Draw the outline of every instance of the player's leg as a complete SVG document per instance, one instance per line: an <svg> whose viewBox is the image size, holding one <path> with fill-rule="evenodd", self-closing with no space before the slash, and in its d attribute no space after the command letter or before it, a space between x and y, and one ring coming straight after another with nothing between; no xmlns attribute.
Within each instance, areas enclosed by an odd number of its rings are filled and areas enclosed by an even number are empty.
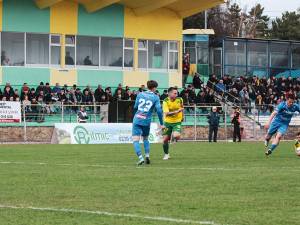
<svg viewBox="0 0 300 225"><path fill-rule="evenodd" d="M165 128L163 132L163 144L164 158L162 159L167 160L169 159L169 141L171 140L172 132L172 126L170 124L166 123L165 124Z"/></svg>
<svg viewBox="0 0 300 225"><path fill-rule="evenodd" d="M177 123L173 125L172 130L173 138L174 138L176 142L180 140L181 136L181 128L182 130L181 125L181 123Z"/></svg>
<svg viewBox="0 0 300 225"><path fill-rule="evenodd" d="M266 153L266 155L268 155L272 154L272 153L278 146L283 135L287 132L288 126L287 124L281 124L277 131L277 133L275 137L272 142L272 144Z"/></svg>
<svg viewBox="0 0 300 225"><path fill-rule="evenodd" d="M136 124L133 124L132 136L134 148L135 150L135 152L139 159L138 165L142 165L144 163L144 159L141 151L140 143L139 143L141 135L142 135L142 127Z"/></svg>
<svg viewBox="0 0 300 225"><path fill-rule="evenodd" d="M272 122L270 125L270 126L265 137L265 139L264 144L266 148L268 148L270 140L271 140L272 136L276 133L279 128L279 125L281 125L275 122Z"/></svg>
<svg viewBox="0 0 300 225"><path fill-rule="evenodd" d="M150 143L148 138L150 133L150 126L148 127L143 127L143 134L142 132L143 140L144 148L145 152L146 164L150 164Z"/></svg>

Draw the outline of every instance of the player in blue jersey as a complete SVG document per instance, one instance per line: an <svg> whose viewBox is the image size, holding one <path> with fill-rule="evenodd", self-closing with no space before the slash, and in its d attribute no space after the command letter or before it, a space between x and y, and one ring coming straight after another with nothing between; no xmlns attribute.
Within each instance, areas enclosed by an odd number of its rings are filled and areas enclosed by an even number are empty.
<svg viewBox="0 0 300 225"><path fill-rule="evenodd" d="M162 129L163 127L163 115L159 97L155 94L158 84L156 81L151 80L147 82L147 86L149 90L144 92L139 93L137 97L135 102L134 109L136 112L134 116L133 122L132 135L133 143L135 151L139 159L138 164L139 165L145 164L145 161L141 151L140 142L140 137L143 137L144 148L145 152L146 164L150 164L150 144L148 138L150 132L151 120L154 109L156 110L160 123Z"/></svg>
<svg viewBox="0 0 300 225"><path fill-rule="evenodd" d="M300 109L299 104L294 103L295 99L294 95L293 94L289 94L286 101L280 103L271 115L266 125L265 126L267 130L268 128L268 132L265 138L265 146L267 149L265 153L266 156L270 155L275 149L279 144L280 141L282 137L287 131L290 122L295 112L300 112ZM272 137L275 133L276 134L275 138L274 138L271 146L269 148L269 142Z"/></svg>

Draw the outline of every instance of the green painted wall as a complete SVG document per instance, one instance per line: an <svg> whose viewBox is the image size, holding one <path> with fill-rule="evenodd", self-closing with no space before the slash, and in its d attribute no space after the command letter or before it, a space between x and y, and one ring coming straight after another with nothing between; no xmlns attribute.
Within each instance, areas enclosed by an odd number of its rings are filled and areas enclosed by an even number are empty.
<svg viewBox="0 0 300 225"><path fill-rule="evenodd" d="M118 83L123 83L123 72L121 71L116 71L88 70L77 70L77 83L81 86L91 85L92 86L96 86L100 84L106 87L110 86L111 87L117 87Z"/></svg>
<svg viewBox="0 0 300 225"><path fill-rule="evenodd" d="M50 33L50 10L49 8L41 10L35 4L33 0L3 0L3 19L2 17L3 24L3 31L8 31L31 32L35 32Z"/></svg>
<svg viewBox="0 0 300 225"><path fill-rule="evenodd" d="M124 7L121 5L115 4L93 13L89 13L85 10L83 6L79 5L78 16L78 34L81 35L103 36L116 37L124 37Z"/></svg>
<svg viewBox="0 0 300 225"><path fill-rule="evenodd" d="M149 79L157 81L159 86L157 87L160 88L165 88L169 87L169 75L168 73L158 72L150 72L149 75Z"/></svg>
<svg viewBox="0 0 300 225"><path fill-rule="evenodd" d="M42 69L44 68L28 68L8 67L3 67L2 70L2 84L4 84L8 82L12 84L13 85L21 85L26 82L27 83L32 86L37 85L42 81L45 83L50 81L50 71L48 68Z"/></svg>

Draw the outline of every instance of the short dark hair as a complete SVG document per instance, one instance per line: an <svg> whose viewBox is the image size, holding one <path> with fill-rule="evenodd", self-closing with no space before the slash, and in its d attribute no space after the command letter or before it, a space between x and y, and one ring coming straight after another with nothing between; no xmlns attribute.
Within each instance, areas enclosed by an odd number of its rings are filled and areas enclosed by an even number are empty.
<svg viewBox="0 0 300 225"><path fill-rule="evenodd" d="M299 133L298 131L297 136L300 136L300 132Z"/></svg>
<svg viewBox="0 0 300 225"><path fill-rule="evenodd" d="M168 88L168 93L172 92L173 90L177 90L177 89L173 87L169 87L171 88Z"/></svg>
<svg viewBox="0 0 300 225"><path fill-rule="evenodd" d="M286 95L287 99L291 99L295 100L295 98L294 94L290 94L292 93L288 94L287 97Z"/></svg>
<svg viewBox="0 0 300 225"><path fill-rule="evenodd" d="M156 88L158 87L158 83L157 82L153 80L149 80L147 83L147 88L151 90L151 89Z"/></svg>

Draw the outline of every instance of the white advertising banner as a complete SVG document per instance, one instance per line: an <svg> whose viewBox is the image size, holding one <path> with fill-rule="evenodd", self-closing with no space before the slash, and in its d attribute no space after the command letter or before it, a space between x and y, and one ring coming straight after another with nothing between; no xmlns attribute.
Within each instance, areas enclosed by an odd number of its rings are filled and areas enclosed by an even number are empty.
<svg viewBox="0 0 300 225"><path fill-rule="evenodd" d="M111 144L132 143L132 124L130 123L74 123L56 123L52 139L52 143L65 144ZM157 143L161 142L161 133L158 124L152 122L150 131L149 140L152 143Z"/></svg>
<svg viewBox="0 0 300 225"><path fill-rule="evenodd" d="M21 122L21 106L20 102L2 101L0 101L0 123L17 123Z"/></svg>

